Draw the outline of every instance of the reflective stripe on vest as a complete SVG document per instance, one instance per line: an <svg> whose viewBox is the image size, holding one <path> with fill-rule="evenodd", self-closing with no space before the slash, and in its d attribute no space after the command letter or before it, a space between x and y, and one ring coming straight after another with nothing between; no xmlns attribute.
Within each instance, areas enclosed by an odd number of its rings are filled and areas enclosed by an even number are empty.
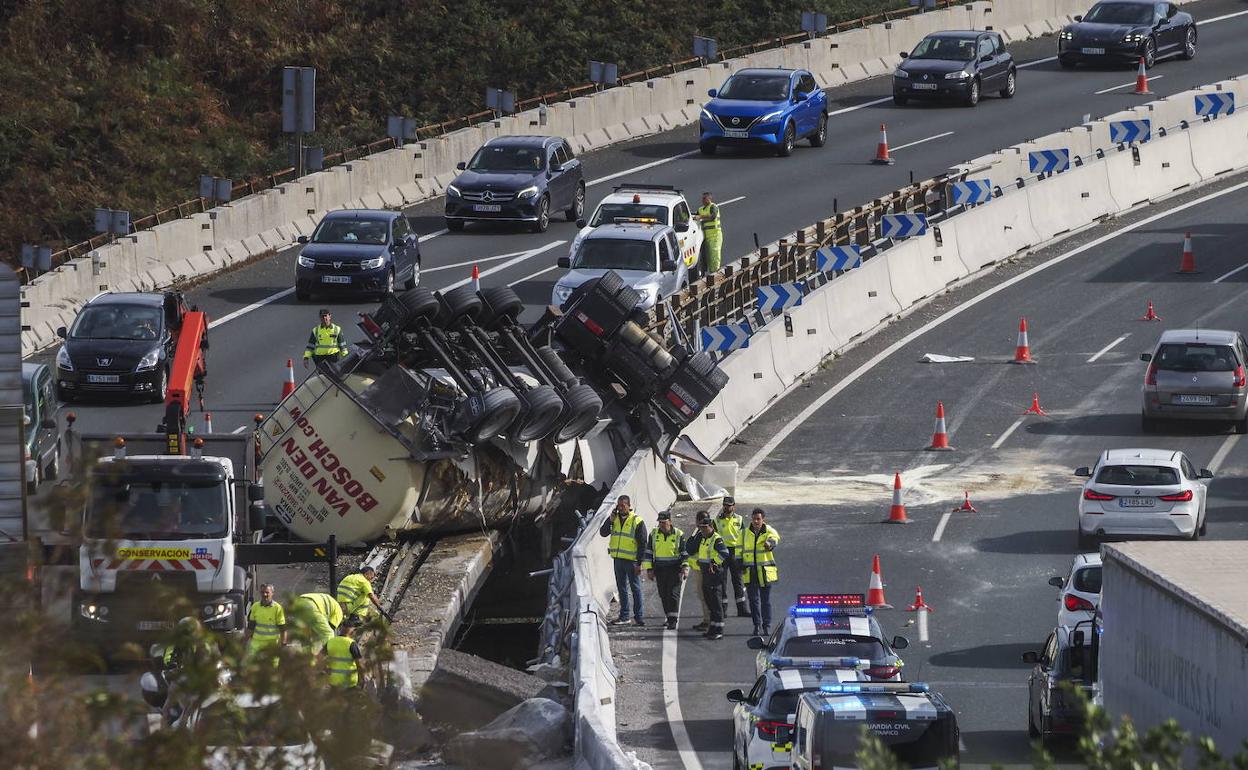
<svg viewBox="0 0 1248 770"><path fill-rule="evenodd" d="M338 325L332 323L328 328L318 324L314 329L309 339L308 350L312 356L327 356L338 355L341 349L339 344L342 332Z"/></svg>
<svg viewBox="0 0 1248 770"><path fill-rule="evenodd" d="M702 220L701 225L704 232L711 232L720 230L720 218L718 206L713 203L698 208L698 216L710 218Z"/></svg>
<svg viewBox="0 0 1248 770"><path fill-rule="evenodd" d="M742 544L740 548L743 578L744 582L753 582L754 568L758 568L762 574L761 584L766 585L778 581L778 568L775 561L774 551L767 550L764 545L769 539L778 544L780 538L777 532L769 525L765 524L763 530L757 534L748 527L742 534Z"/></svg>
<svg viewBox="0 0 1248 770"><path fill-rule="evenodd" d="M650 557L644 566L648 569L654 566L667 566L678 564L681 560L681 546L682 534L675 530L668 536L657 528L650 533Z"/></svg>
<svg viewBox="0 0 1248 770"><path fill-rule="evenodd" d="M336 636L327 642L326 651L329 662L329 680L331 685L345 688L358 686L358 668L350 650L353 640L343 636Z"/></svg>
<svg viewBox="0 0 1248 770"><path fill-rule="evenodd" d="M368 598L372 591L372 584L361 574L356 573L344 577L337 587L337 600L342 606L345 614L351 614L355 610L368 605Z"/></svg>
<svg viewBox="0 0 1248 770"><path fill-rule="evenodd" d="M251 647L262 647L277 643L285 622L284 612L280 604L276 602L266 607L260 602L253 602L248 613L248 619L256 624L250 642Z"/></svg>
<svg viewBox="0 0 1248 770"><path fill-rule="evenodd" d="M342 610L335 598L327 594L318 593L301 594L301 598L305 600L313 607L316 612L324 617L331 627L337 628L342 623L343 617Z"/></svg>
<svg viewBox="0 0 1248 770"><path fill-rule="evenodd" d="M718 550L714 547L717 542L722 542L722 538L716 533L709 537L703 537L700 543L697 557L697 561L700 568L708 565L712 562L717 565L722 565L723 559Z"/></svg>
<svg viewBox="0 0 1248 770"><path fill-rule="evenodd" d="M618 516L612 515L612 527L608 550L609 555L613 558L636 561L638 555L636 549L636 529L640 522L639 517L634 513L630 512L628 516L621 522Z"/></svg>
<svg viewBox="0 0 1248 770"><path fill-rule="evenodd" d="M718 516L715 520L715 529L724 541L726 546L731 550L735 550L741 543L741 532L744 527L743 516L732 514L726 517Z"/></svg>

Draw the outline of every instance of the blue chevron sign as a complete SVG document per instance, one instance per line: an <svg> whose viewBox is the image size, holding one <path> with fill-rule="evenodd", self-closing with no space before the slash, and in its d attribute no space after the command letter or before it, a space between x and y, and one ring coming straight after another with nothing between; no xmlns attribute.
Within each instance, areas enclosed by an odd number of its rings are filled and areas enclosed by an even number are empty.
<svg viewBox="0 0 1248 770"><path fill-rule="evenodd" d="M966 180L952 183L952 193L953 205L965 205L983 203L992 199L992 182L986 178L978 180Z"/></svg>
<svg viewBox="0 0 1248 770"><path fill-rule="evenodd" d="M703 351L714 352L728 352L741 348L747 347L752 331L748 323L741 323L737 324L731 324L707 326L701 329L701 346Z"/></svg>
<svg viewBox="0 0 1248 770"><path fill-rule="evenodd" d="M821 248L816 251L817 261L817 268L821 273L854 268L861 266L860 246L852 244L843 246L833 246Z"/></svg>
<svg viewBox="0 0 1248 770"><path fill-rule="evenodd" d="M1053 149L1029 152L1029 169L1031 174L1060 173L1070 168L1070 152L1068 148Z"/></svg>
<svg viewBox="0 0 1248 770"><path fill-rule="evenodd" d="M758 310L765 315L775 314L801 304L803 293L803 284L799 282L790 282L756 287L756 294Z"/></svg>
<svg viewBox="0 0 1248 770"><path fill-rule="evenodd" d="M882 220L882 236L886 238L905 238L924 234L927 230L927 216L922 214L898 214L894 215L883 215Z"/></svg>
<svg viewBox="0 0 1248 770"><path fill-rule="evenodd" d="M1139 120L1110 121L1110 139L1114 144L1140 142L1147 142L1151 137L1151 122L1148 118Z"/></svg>
<svg viewBox="0 0 1248 770"><path fill-rule="evenodd" d="M1234 93L1228 92L1213 92L1205 94L1199 94L1195 96L1195 111L1197 116L1216 116L1233 114L1235 110Z"/></svg>

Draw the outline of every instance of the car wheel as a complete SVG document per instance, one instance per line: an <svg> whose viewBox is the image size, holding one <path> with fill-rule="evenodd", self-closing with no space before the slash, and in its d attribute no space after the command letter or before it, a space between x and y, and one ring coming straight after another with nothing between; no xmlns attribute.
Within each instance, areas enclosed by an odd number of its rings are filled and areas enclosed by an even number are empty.
<svg viewBox="0 0 1248 770"><path fill-rule="evenodd" d="M1029 701L1028 708L1028 736L1033 739L1041 737L1041 733L1034 723L1031 706Z"/></svg>
<svg viewBox="0 0 1248 770"><path fill-rule="evenodd" d="M409 291L417 286L419 273L419 263L418 263L412 267L412 273L411 277L405 280L403 286L403 290Z"/></svg>
<svg viewBox="0 0 1248 770"><path fill-rule="evenodd" d="M384 287L380 294L380 299L384 300L394 295L396 280L394 270L392 269L387 272L386 282Z"/></svg>
<svg viewBox="0 0 1248 770"><path fill-rule="evenodd" d="M1201 519L1198 529L1198 535L1202 537L1207 534L1207 513L1206 516ZM55 476L51 476L51 478L55 478Z"/></svg>
<svg viewBox="0 0 1248 770"><path fill-rule="evenodd" d="M1197 34L1194 27L1190 27L1186 30L1184 42L1183 51L1181 55L1183 59L1188 60L1194 59L1197 47Z"/></svg>
<svg viewBox="0 0 1248 770"><path fill-rule="evenodd" d="M793 123L789 121L786 125L780 145L777 148L777 155L781 157L789 157L792 153L794 148L796 137L795 129Z"/></svg>
<svg viewBox="0 0 1248 770"><path fill-rule="evenodd" d="M904 107L908 102L907 97L900 95L895 93L892 98L893 102L896 106Z"/></svg>
<svg viewBox="0 0 1248 770"><path fill-rule="evenodd" d="M156 389L154 391L151 399L153 403L163 403L166 399L168 388L168 370L162 367L160 371Z"/></svg>
<svg viewBox="0 0 1248 770"><path fill-rule="evenodd" d="M1144 63L1146 69L1152 69L1156 61L1156 45L1154 40L1150 37L1145 42L1143 54Z"/></svg>
<svg viewBox="0 0 1248 770"><path fill-rule="evenodd" d="M1012 68L1008 74L1005 88L1004 88L999 92L1001 97L1006 99L1011 98L1015 95L1016 89L1016 71Z"/></svg>
<svg viewBox="0 0 1248 770"><path fill-rule="evenodd" d="M296 289L295 294L297 301L302 302L306 302L311 300L312 296L310 292L300 289Z"/></svg>
<svg viewBox="0 0 1248 770"><path fill-rule="evenodd" d="M1060 66L1064 69L1075 69L1078 63L1073 60L1059 57L1058 61Z"/></svg>
<svg viewBox="0 0 1248 770"><path fill-rule="evenodd" d="M537 220L531 224L531 228L533 232L540 233L546 232L549 226L550 214L550 201L548 196L544 194L539 201L537 213Z"/></svg>
<svg viewBox="0 0 1248 770"><path fill-rule="evenodd" d="M964 100L964 105L968 107L975 107L978 103L980 95L980 82L978 78L974 78L971 82L968 93Z"/></svg>
<svg viewBox="0 0 1248 770"><path fill-rule="evenodd" d="M1248 413L1245 416L1233 424L1233 429L1236 434L1244 434L1248 433Z"/></svg>
<svg viewBox="0 0 1248 770"><path fill-rule="evenodd" d="M445 225L446 229L451 232L460 232L464 230L465 224L465 220L455 219L445 219Z"/></svg>
<svg viewBox="0 0 1248 770"><path fill-rule="evenodd" d="M564 213L568 222L575 222L583 217L585 204L585 187L583 183L579 183L574 198L573 206Z"/></svg>
<svg viewBox="0 0 1248 770"><path fill-rule="evenodd" d="M821 114L816 132L809 138L810 146L817 148L825 146L827 135L827 114Z"/></svg>
<svg viewBox="0 0 1248 770"><path fill-rule="evenodd" d="M713 142L699 142L699 149L702 155L714 156L716 152L716 146Z"/></svg>

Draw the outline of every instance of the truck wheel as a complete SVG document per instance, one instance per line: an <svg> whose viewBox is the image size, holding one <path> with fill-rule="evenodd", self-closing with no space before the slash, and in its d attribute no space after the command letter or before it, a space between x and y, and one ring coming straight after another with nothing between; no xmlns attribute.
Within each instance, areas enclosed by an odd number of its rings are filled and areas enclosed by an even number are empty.
<svg viewBox="0 0 1248 770"><path fill-rule="evenodd" d="M524 303L509 286L497 286L484 289L479 293L488 312L481 319L481 326L488 328L495 328L499 320L503 318L516 319L524 308Z"/></svg>
<svg viewBox="0 0 1248 770"><path fill-rule="evenodd" d="M453 325L462 318L474 322L482 311L482 300L471 283L439 294L442 306L437 321L438 325L445 328Z"/></svg>
<svg viewBox="0 0 1248 770"><path fill-rule="evenodd" d="M547 436L557 425L563 412L564 404L557 391L549 385L540 385L524 393L528 408L523 420L519 421L513 437L519 441L533 441Z"/></svg>
<svg viewBox="0 0 1248 770"><path fill-rule="evenodd" d="M399 301L407 313L405 328L409 328L412 321L436 316L440 308L437 298L427 289L419 287L406 291L399 295Z"/></svg>
<svg viewBox="0 0 1248 770"><path fill-rule="evenodd" d="M482 443L501 434L507 430L520 414L523 406L519 398L509 387L499 387L485 393L481 399L481 409L479 418L468 432L467 438L472 443Z"/></svg>
<svg viewBox="0 0 1248 770"><path fill-rule="evenodd" d="M558 382L567 385L573 385L578 382L578 379L555 350L549 346L537 347L536 352L539 358L551 372Z"/></svg>
<svg viewBox="0 0 1248 770"><path fill-rule="evenodd" d="M591 386L584 384L578 384L569 389L565 395L568 408L564 411L565 421L554 433L555 441L561 442L584 436L595 425L603 406L601 399Z"/></svg>

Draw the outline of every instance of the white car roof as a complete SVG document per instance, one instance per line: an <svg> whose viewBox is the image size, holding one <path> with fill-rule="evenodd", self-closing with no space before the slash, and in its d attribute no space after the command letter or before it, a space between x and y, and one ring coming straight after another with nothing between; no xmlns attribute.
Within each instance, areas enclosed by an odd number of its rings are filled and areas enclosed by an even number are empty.
<svg viewBox="0 0 1248 770"><path fill-rule="evenodd" d="M1084 567L1093 566L1098 566L1102 565L1101 556L1099 552L1093 552L1077 554L1072 565L1072 572Z"/></svg>
<svg viewBox="0 0 1248 770"><path fill-rule="evenodd" d="M630 191L626 189L612 192L603 198L601 203L627 203L632 202L635 196L640 197L642 203L647 203L671 205L684 201L684 196L680 192L672 191L662 191L635 189Z"/></svg>
<svg viewBox="0 0 1248 770"><path fill-rule="evenodd" d="M1123 449L1106 450L1102 456L1102 464L1141 463L1177 467L1182 453L1174 450L1139 448Z"/></svg>

